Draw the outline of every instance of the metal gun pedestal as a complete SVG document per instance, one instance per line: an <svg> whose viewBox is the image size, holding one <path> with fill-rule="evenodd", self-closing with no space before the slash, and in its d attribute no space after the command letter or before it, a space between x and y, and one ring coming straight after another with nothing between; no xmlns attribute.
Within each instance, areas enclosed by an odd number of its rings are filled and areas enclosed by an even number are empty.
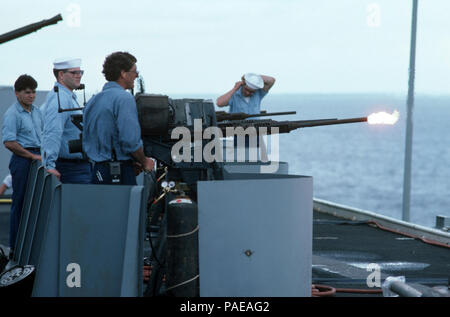
<svg viewBox="0 0 450 317"><path fill-rule="evenodd" d="M199 260L200 296L241 297L309 297L311 292L312 226L313 183L311 177L277 174L257 174L235 173L228 175L228 179L217 181L202 181L198 183Z"/></svg>

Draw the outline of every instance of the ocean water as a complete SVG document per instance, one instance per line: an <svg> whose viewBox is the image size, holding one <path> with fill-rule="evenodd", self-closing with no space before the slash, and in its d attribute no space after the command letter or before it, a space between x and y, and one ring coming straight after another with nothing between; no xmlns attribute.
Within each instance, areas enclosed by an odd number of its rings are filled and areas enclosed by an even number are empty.
<svg viewBox="0 0 450 317"><path fill-rule="evenodd" d="M396 125L372 125L362 123L305 128L280 135L280 160L288 162L290 173L313 176L314 197L378 213L399 219L402 217L402 205L406 115L406 95L358 94L337 95L327 94L283 95L269 94L263 101L261 108L271 112L282 111L296 111L297 115L274 117L275 120L303 120L310 119L363 117L375 112L384 111L391 113L395 110L400 111L400 118ZM437 96L417 95L415 99L414 112L412 174L410 218L411 222L431 227L435 225L435 215L450 216L450 123L450 96Z"/></svg>

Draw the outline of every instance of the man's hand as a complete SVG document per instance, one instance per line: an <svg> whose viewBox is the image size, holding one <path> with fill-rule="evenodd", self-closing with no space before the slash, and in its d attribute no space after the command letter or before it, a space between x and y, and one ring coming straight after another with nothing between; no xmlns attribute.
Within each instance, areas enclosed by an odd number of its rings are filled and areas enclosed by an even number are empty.
<svg viewBox="0 0 450 317"><path fill-rule="evenodd" d="M244 81L243 80L235 83L234 87L229 91L223 95L217 98L216 103L218 107L222 107L227 106L232 96L244 83Z"/></svg>
<svg viewBox="0 0 450 317"><path fill-rule="evenodd" d="M33 152L29 151L24 148L16 141L5 141L4 144L6 148L18 156L25 157L23 158L34 160L41 160L41 156L38 154L34 154Z"/></svg>
<svg viewBox="0 0 450 317"><path fill-rule="evenodd" d="M142 147L139 148L139 149L132 153L131 154L132 157L138 162L139 162L142 168L145 172L150 172L153 170L154 166L154 162L150 157L146 157Z"/></svg>
<svg viewBox="0 0 450 317"><path fill-rule="evenodd" d="M154 167L154 163L153 159L152 159L148 157L146 157L144 162L143 169L146 172L150 172L152 171Z"/></svg>
<svg viewBox="0 0 450 317"><path fill-rule="evenodd" d="M269 91L274 84L275 82L275 78L270 76L262 75L260 75L263 80L264 84L263 90L267 92Z"/></svg>
<svg viewBox="0 0 450 317"><path fill-rule="evenodd" d="M55 169L48 169L47 172L51 174L52 174L57 177L58 180L60 180L61 174Z"/></svg>
<svg viewBox="0 0 450 317"><path fill-rule="evenodd" d="M135 176L138 176L143 170L142 165L138 162L133 162L133 169Z"/></svg>

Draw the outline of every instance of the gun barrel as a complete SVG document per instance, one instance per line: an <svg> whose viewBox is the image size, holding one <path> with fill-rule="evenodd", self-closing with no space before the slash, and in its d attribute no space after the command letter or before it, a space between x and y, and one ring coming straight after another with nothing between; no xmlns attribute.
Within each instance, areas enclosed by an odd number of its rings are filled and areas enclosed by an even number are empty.
<svg viewBox="0 0 450 317"><path fill-rule="evenodd" d="M53 25L51 24L56 24L57 22L62 20L62 17L60 13L52 18L40 21L41 22L33 23L28 25L12 31L0 35L0 44L20 37L36 31L46 26Z"/></svg>
<svg viewBox="0 0 450 317"><path fill-rule="evenodd" d="M258 114L236 113L227 113L223 111L219 111L217 112L216 113L216 118L217 122L225 121L230 120L243 120L248 118L259 117L273 116L286 115L296 114L296 111L282 112L274 112L272 113L262 112Z"/></svg>
<svg viewBox="0 0 450 317"><path fill-rule="evenodd" d="M270 116L285 115L297 114L296 113L296 111L290 111L286 112L271 112L273 113L262 112L259 114L250 115L250 117Z"/></svg>
<svg viewBox="0 0 450 317"><path fill-rule="evenodd" d="M367 117L361 117L357 118L340 119L322 120L315 120L299 122L299 128L306 127L312 127L317 126L330 125L345 124L350 123L367 122Z"/></svg>

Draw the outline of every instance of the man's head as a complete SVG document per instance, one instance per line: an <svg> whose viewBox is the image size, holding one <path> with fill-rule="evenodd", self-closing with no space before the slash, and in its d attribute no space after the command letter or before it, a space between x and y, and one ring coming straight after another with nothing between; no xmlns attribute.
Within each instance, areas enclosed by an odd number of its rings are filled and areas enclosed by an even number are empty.
<svg viewBox="0 0 450 317"><path fill-rule="evenodd" d="M245 97L249 97L249 96L253 95L253 94L256 90L250 88L246 85L244 84L242 87L242 93Z"/></svg>
<svg viewBox="0 0 450 317"><path fill-rule="evenodd" d="M261 76L257 74L252 73L248 73L243 76L243 80L244 84L242 90L242 94L246 97L248 97L252 95L256 90L261 89L264 87L264 82Z"/></svg>
<svg viewBox="0 0 450 317"><path fill-rule="evenodd" d="M81 78L83 75L84 71L80 69L81 63L81 59L73 59L61 58L63 59L58 59L54 61L54 65L53 72L58 82L66 87L70 90L74 90L80 86Z"/></svg>
<svg viewBox="0 0 450 317"><path fill-rule="evenodd" d="M107 81L115 81L125 89L132 89L134 86L134 81L139 75L136 66L137 59L134 56L127 52L115 52L106 57L105 61L103 65L103 73Z"/></svg>
<svg viewBox="0 0 450 317"><path fill-rule="evenodd" d="M36 95L37 82L34 78L28 75L24 74L24 75L19 76L14 85L15 93L18 100L22 106L29 107L31 106L35 99Z"/></svg>

